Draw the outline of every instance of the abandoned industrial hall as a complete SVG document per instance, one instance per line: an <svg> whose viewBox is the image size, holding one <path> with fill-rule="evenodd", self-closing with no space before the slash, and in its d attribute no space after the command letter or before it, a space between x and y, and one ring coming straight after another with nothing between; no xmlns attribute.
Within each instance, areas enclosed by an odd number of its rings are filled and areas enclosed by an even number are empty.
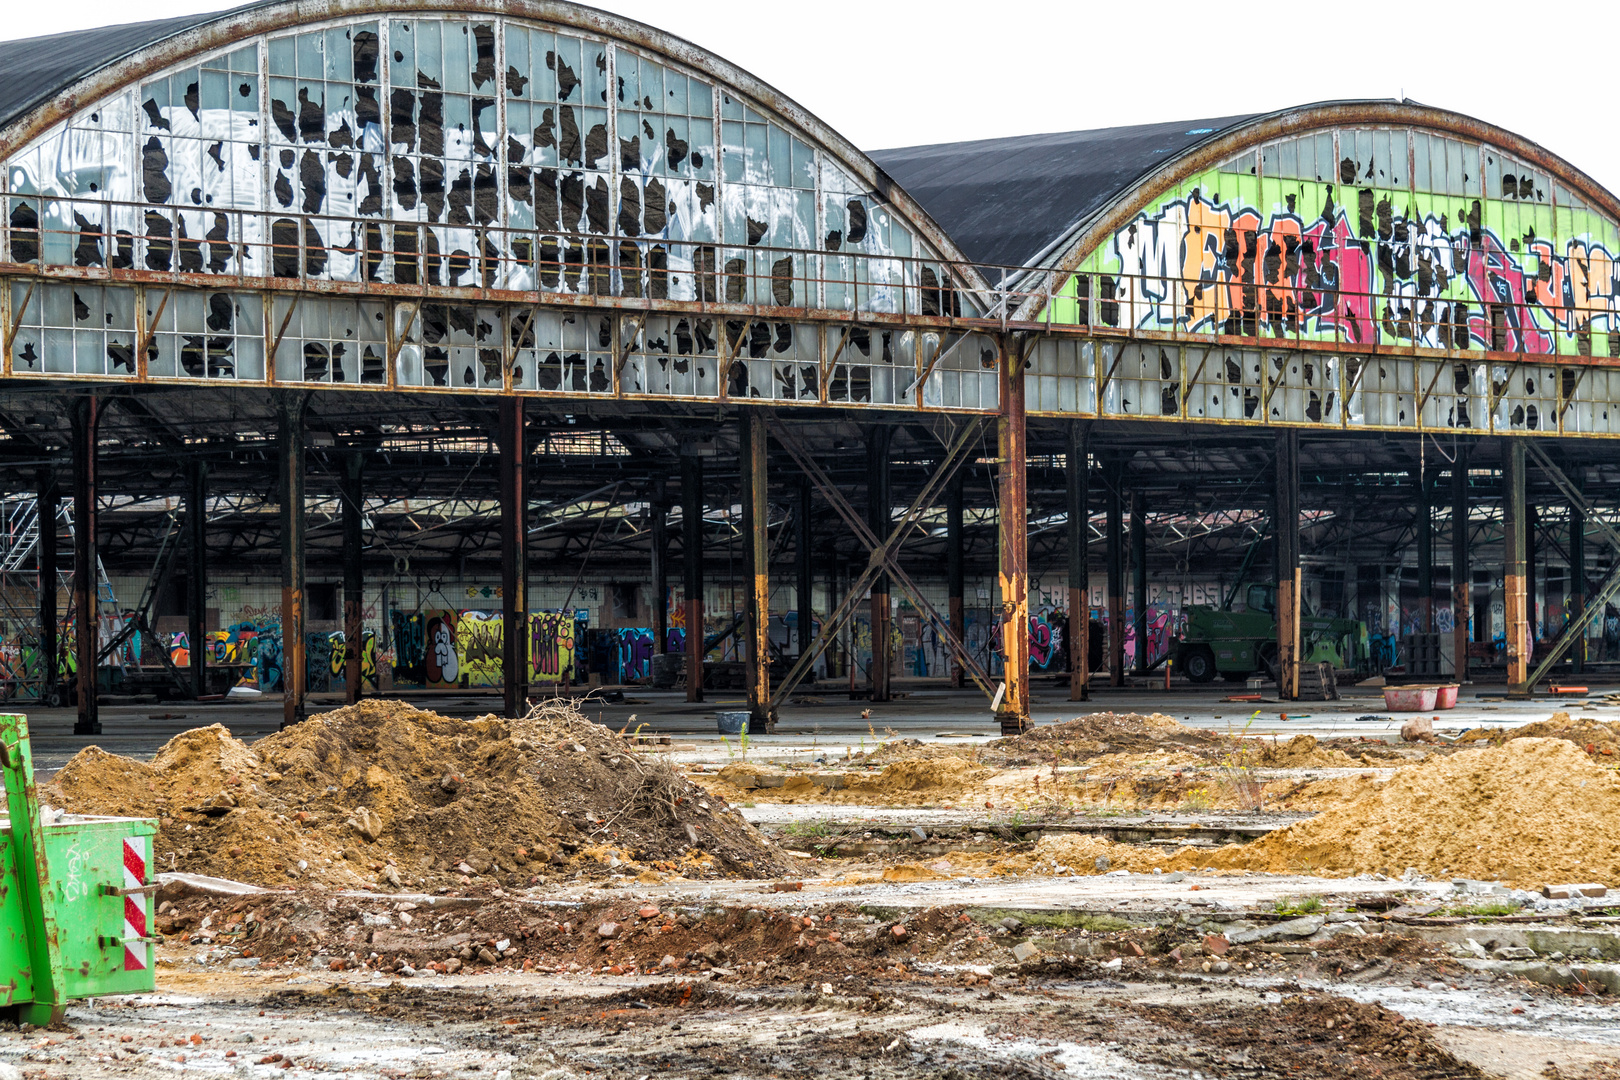
<svg viewBox="0 0 1620 1080"><path fill-rule="evenodd" d="M1611 437L1620 432L1620 201L1567 160L1487 121L1393 99L1326 102L1255 115L865 152L733 62L649 27L567 2L272 0L224 12L0 44L1 473L0 674L8 698L77 704L79 733L99 733L98 696L280 693L291 725L317 693L499 687L510 715L552 688L637 682L745 692L753 731L766 732L787 696L815 683L885 701L906 678L947 678L1012 733L1028 721L1030 679L1057 677L1081 698L1093 680L1271 678L1288 699L1326 672L1494 679L1521 693L1555 669L1620 659L1603 617L1620 583Z"/></svg>

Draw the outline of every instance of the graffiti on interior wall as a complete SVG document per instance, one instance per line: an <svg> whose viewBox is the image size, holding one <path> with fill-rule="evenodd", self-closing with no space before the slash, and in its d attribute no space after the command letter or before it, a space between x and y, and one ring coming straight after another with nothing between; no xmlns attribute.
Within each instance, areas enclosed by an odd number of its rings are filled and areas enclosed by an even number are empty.
<svg viewBox="0 0 1620 1080"><path fill-rule="evenodd" d="M613 631L616 641L616 675L619 682L650 679L652 658L654 654L654 632L649 628L620 628Z"/></svg>
<svg viewBox="0 0 1620 1080"><path fill-rule="evenodd" d="M348 648L345 632L311 632L306 635L306 688L308 692L339 692L347 689L347 668ZM361 660L361 685L363 690L374 691L378 689L377 681L376 636L371 630L362 633Z"/></svg>
<svg viewBox="0 0 1620 1080"><path fill-rule="evenodd" d="M467 687L497 687L503 684L504 648L504 620L501 612L463 611L458 614L454 624L454 633L460 685Z"/></svg>
<svg viewBox="0 0 1620 1080"><path fill-rule="evenodd" d="M556 683L572 678L575 663L578 623L571 613L551 612L537 612L529 615L530 641L530 683Z"/></svg>

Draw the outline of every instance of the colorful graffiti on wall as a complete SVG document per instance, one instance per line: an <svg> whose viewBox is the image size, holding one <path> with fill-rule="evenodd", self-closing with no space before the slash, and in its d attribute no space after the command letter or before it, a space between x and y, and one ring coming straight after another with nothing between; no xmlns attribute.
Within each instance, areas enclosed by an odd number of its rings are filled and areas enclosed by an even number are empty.
<svg viewBox="0 0 1620 1080"><path fill-rule="evenodd" d="M347 639L343 631L329 633L311 632L306 635L306 688L308 692L339 692L347 689ZM363 631L361 650L361 685L363 690L374 691L378 690L376 637L373 631Z"/></svg>
<svg viewBox="0 0 1620 1080"><path fill-rule="evenodd" d="M1482 169L1479 148L1423 133L1417 183L1407 184L1407 133L1396 131L1397 150L1356 160L1348 149L1337 165L1319 158L1310 166L1274 154L1256 170L1254 153L1188 179L1088 257L1080 268L1098 274L1089 320L1106 325L1254 336L1275 334L1355 343L1571 354L1594 352L1591 333L1620 331L1620 229L1569 192L1549 181L1486 147ZM1084 322L1073 280L1048 313L1054 322ZM1449 175L1442 161L1448 151L1460 160Z"/></svg>
<svg viewBox="0 0 1620 1080"><path fill-rule="evenodd" d="M390 623L394 643L392 673L395 686L415 688L486 688L502 686L504 659L504 623L501 613L433 609L418 612L390 611ZM578 622L571 614L536 612L529 614L529 681L534 684L574 679Z"/></svg>

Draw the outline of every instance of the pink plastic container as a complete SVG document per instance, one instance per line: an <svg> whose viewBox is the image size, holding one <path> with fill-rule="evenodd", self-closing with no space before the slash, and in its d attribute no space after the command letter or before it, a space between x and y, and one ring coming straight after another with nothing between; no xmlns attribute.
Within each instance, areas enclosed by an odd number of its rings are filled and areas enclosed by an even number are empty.
<svg viewBox="0 0 1620 1080"><path fill-rule="evenodd" d="M1442 710L1453 709L1456 705L1460 686L1456 684L1447 684L1438 687L1435 708Z"/></svg>
<svg viewBox="0 0 1620 1080"><path fill-rule="evenodd" d="M1397 712L1421 712L1434 710L1440 688L1432 686L1406 686L1384 687L1384 695L1386 710Z"/></svg>

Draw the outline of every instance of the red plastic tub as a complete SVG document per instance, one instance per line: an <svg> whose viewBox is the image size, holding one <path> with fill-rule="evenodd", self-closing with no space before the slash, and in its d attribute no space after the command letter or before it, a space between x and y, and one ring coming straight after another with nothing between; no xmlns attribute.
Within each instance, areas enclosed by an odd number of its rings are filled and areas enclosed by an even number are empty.
<svg viewBox="0 0 1620 1080"><path fill-rule="evenodd" d="M1437 687L1437 694L1435 708L1442 710L1453 709L1456 705L1460 686L1456 684L1447 684Z"/></svg>
<svg viewBox="0 0 1620 1080"><path fill-rule="evenodd" d="M1436 706L1439 687L1432 686L1395 686L1383 688L1386 709L1395 712L1421 712L1433 710Z"/></svg>

